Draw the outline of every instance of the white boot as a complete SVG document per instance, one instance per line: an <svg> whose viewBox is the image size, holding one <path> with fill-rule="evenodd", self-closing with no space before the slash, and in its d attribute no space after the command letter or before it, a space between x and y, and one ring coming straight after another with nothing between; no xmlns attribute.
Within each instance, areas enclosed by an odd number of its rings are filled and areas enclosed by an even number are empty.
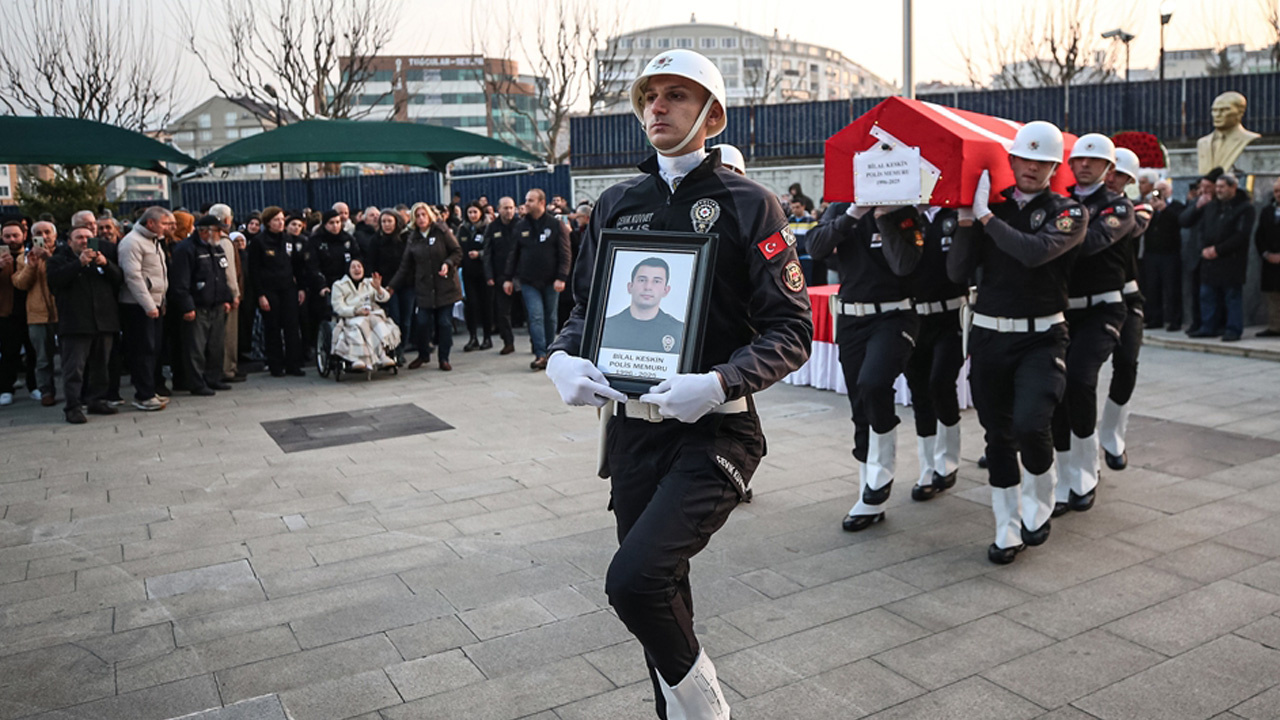
<svg viewBox="0 0 1280 720"><path fill-rule="evenodd" d="M1014 548L1022 545L1021 532L1020 501L1021 487L1017 485L1007 488L992 487L992 507L996 525L995 542L996 547L1003 549Z"/></svg>
<svg viewBox="0 0 1280 720"><path fill-rule="evenodd" d="M1024 468L1022 472L1021 515L1021 522L1025 529L1034 535L1049 521L1055 503L1055 476L1053 467L1039 475L1032 474ZM1022 538L1030 544L1037 545L1043 542L1043 538L1037 538L1038 542L1024 534Z"/></svg>
<svg viewBox="0 0 1280 720"><path fill-rule="evenodd" d="M1105 401L1100 420L1098 431L1099 443L1104 450L1115 457L1123 455L1126 449L1125 439L1130 412L1129 404L1119 405L1108 397Z"/></svg>
<svg viewBox="0 0 1280 720"><path fill-rule="evenodd" d="M920 487L932 487L933 482L935 449L938 439L938 435L927 437L918 437L917 442L920 471L916 485Z"/></svg>
<svg viewBox="0 0 1280 720"><path fill-rule="evenodd" d="M1077 438L1073 433L1071 437L1071 445L1072 469L1070 490L1081 496L1085 495L1094 490L1098 483L1099 459L1098 434L1094 433L1085 438Z"/></svg>
<svg viewBox="0 0 1280 720"><path fill-rule="evenodd" d="M1073 453L1069 451L1056 451L1054 467L1051 471L1056 471L1057 480L1055 486L1055 502L1066 503L1069 499L1069 492L1073 485L1073 470L1072 465Z"/></svg>
<svg viewBox="0 0 1280 720"><path fill-rule="evenodd" d="M883 512L882 504L888 499L889 485L894 477L896 462L896 428L882 435L869 430L867 458L864 468L858 501L849 512L849 516L868 516L877 515Z"/></svg>
<svg viewBox="0 0 1280 720"><path fill-rule="evenodd" d="M945 425L939 421L937 425L937 431L934 449L934 471L937 475L945 478L953 476L957 472L960 452L960 426L958 422L954 425L950 426Z"/></svg>
<svg viewBox="0 0 1280 720"><path fill-rule="evenodd" d="M704 651L700 651L694 665L682 680L673 687L668 685L658 672L661 691L666 703L666 712L668 720L730 720L730 709L723 695L714 666Z"/></svg>

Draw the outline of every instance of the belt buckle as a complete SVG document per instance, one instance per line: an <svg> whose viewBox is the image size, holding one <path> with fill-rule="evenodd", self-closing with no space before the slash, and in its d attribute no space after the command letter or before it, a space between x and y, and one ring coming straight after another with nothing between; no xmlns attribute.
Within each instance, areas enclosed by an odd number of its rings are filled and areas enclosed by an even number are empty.
<svg viewBox="0 0 1280 720"><path fill-rule="evenodd" d="M643 402L637 399L628 399L626 402L626 414L627 418L642 419L652 422L661 422L666 418L663 418L659 411L658 406L652 403Z"/></svg>
<svg viewBox="0 0 1280 720"><path fill-rule="evenodd" d="M1000 332L1011 332L1016 331L1016 318L996 317L997 330Z"/></svg>

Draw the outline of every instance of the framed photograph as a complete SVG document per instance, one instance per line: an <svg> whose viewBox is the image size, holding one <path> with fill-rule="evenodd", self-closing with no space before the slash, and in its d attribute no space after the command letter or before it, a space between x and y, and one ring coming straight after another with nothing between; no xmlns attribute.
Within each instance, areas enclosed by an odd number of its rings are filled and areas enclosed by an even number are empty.
<svg viewBox="0 0 1280 720"><path fill-rule="evenodd" d="M715 235L652 231L604 230L600 239L588 306L582 353L604 373L612 387L637 397L665 379L680 373L695 372L699 363L713 268Z"/></svg>

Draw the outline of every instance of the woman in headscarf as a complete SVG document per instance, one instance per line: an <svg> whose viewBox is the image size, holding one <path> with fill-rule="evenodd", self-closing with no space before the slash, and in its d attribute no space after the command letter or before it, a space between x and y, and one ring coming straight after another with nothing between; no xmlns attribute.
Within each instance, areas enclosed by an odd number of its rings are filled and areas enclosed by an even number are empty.
<svg viewBox="0 0 1280 720"><path fill-rule="evenodd" d="M439 353L439 368L444 371L452 370L449 359L452 342L452 312L454 304L462 297L457 271L462 259L461 249L451 230L440 219L429 204L418 202L411 209L413 225L408 234L407 246L399 269L390 284L392 290L412 286L416 293L418 341L418 357L408 365L410 369L416 369L429 360L428 337L433 334Z"/></svg>
<svg viewBox="0 0 1280 720"><path fill-rule="evenodd" d="M333 284L330 295L332 307L337 320L333 335L332 352L350 362L353 370L394 367L396 362L390 355L400 342L400 329L389 320L379 304L388 301L392 295L382 286L380 273L375 273L367 278L361 260L351 260L347 274Z"/></svg>
<svg viewBox="0 0 1280 720"><path fill-rule="evenodd" d="M399 271L407 243L404 222L401 215L392 208L388 208L380 214L377 234L370 240L370 254L367 266L368 272L380 274L384 278L394 278ZM405 343L411 332L415 306L416 293L412 287L405 287L394 293L386 307L390 318L400 328L401 340L395 355L397 361L403 363Z"/></svg>

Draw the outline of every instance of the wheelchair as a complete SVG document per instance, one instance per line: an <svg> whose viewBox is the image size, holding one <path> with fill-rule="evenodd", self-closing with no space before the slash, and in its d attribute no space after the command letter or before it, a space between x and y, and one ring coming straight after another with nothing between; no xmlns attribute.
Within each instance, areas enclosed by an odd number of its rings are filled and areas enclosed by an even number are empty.
<svg viewBox="0 0 1280 720"><path fill-rule="evenodd" d="M378 373L388 373L394 376L398 375L399 364L384 368L378 367L368 367L362 370L354 369L351 362L332 351L333 332L337 322L335 315L330 311L329 315L319 324L315 352L317 371L321 377L326 378L332 374L336 382L341 382L343 374L351 375L364 374L368 382Z"/></svg>

